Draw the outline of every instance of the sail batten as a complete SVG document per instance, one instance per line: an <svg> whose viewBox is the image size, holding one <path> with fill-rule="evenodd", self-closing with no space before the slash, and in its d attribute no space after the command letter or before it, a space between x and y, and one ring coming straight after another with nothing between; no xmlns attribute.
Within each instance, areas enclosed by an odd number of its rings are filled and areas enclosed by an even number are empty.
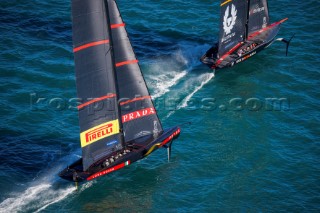
<svg viewBox="0 0 320 213"><path fill-rule="evenodd" d="M111 29L119 28L120 27L124 27L125 25L125 23L121 23L119 24L113 24L111 25Z"/></svg>
<svg viewBox="0 0 320 213"><path fill-rule="evenodd" d="M117 63L116 62L116 67L118 67L126 65L138 63L138 60L134 59L136 60L130 60L124 61Z"/></svg>
<svg viewBox="0 0 320 213"><path fill-rule="evenodd" d="M103 44L105 44L109 43L109 40L100 40L102 41L97 41L88 43L75 48L73 50L74 53L79 51L82 50L86 49L87 48Z"/></svg>
<svg viewBox="0 0 320 213"><path fill-rule="evenodd" d="M120 105L124 105L138 101L140 101L146 99L151 99L151 96L142 96L144 97L140 97L134 98L130 100L120 102Z"/></svg>
<svg viewBox="0 0 320 213"><path fill-rule="evenodd" d="M86 102L82 104L81 104L77 107L79 110L89 105L103 100L112 98L116 97L116 94L108 94L108 95L97 98L94 99Z"/></svg>

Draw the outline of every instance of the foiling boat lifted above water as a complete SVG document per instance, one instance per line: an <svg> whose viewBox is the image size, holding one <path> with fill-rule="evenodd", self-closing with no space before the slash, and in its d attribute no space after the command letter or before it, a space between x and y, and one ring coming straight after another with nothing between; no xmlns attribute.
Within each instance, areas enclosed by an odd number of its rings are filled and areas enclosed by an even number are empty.
<svg viewBox="0 0 320 213"><path fill-rule="evenodd" d="M161 147L167 148L169 159L171 150L171 143L180 135L180 126L164 130L158 117L133 50L115 0L72 0L73 40L77 90L78 97L84 101L78 107L79 112L80 136L82 151L82 157L59 173L60 178L76 182L87 181L117 170L145 157L154 151Z"/></svg>
<svg viewBox="0 0 320 213"><path fill-rule="evenodd" d="M267 0L221 0L220 9L220 29L219 42L209 49L201 58L201 62L213 69L219 69L233 66L245 60L271 45L275 41L282 41L287 44L286 55L287 55L290 42L293 36L288 40L282 38L276 39L275 38L279 31L281 23L287 20L287 18L269 25L269 16Z"/></svg>

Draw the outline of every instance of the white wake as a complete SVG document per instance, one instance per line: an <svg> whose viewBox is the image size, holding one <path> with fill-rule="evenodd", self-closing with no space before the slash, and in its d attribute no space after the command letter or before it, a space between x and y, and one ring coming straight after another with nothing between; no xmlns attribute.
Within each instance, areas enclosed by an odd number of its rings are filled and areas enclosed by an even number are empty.
<svg viewBox="0 0 320 213"><path fill-rule="evenodd" d="M204 75L200 77L203 77L204 81L202 81L200 85L195 88L189 95L185 97L182 101L177 107L177 109L179 109L184 108L188 106L188 101L192 98L195 93L196 93L205 85L215 76L214 73L205 73L207 74L202 74Z"/></svg>
<svg viewBox="0 0 320 213"><path fill-rule="evenodd" d="M214 73L208 73L202 74L183 83L182 80L186 78L188 73L192 70L194 66L198 64L198 59L195 55L198 50L195 50L192 46L188 47L186 45L186 50L178 50L172 57L159 59L157 63L151 64L147 78L148 85L153 91L152 98L159 98L170 92L174 92L174 94L189 93L178 105L176 109L177 110L187 107L190 99L214 77ZM67 197L72 195L76 191L75 187L71 184L67 187L58 187L54 185L54 181L44 178L44 180L32 182L27 189L20 193L12 193L10 198L5 199L0 205L0 211L5 213L10 212L24 212L28 211L35 212L40 212L44 210L48 207L63 200ZM84 183L79 189L79 193L89 188L93 185L93 182ZM46 176L56 175L58 171L52 171ZM176 111L172 111L164 118L167 119ZM174 88L178 83L182 84L182 88ZM191 81L192 86L188 85ZM185 55L186 52L191 55ZM188 89L191 87L191 91L188 91Z"/></svg>
<svg viewBox="0 0 320 213"><path fill-rule="evenodd" d="M166 75L161 75L159 76L157 81L155 87L154 95L152 96L154 99L162 96L169 92L171 87L175 85L176 85L177 82L185 76L186 76L187 72L185 69L184 71L177 73L170 74Z"/></svg>
<svg viewBox="0 0 320 213"><path fill-rule="evenodd" d="M39 212L45 210L49 206L53 204L57 203L63 200L67 197L77 192L76 188L74 184L69 184L55 177L62 168L62 164L53 167L42 176L35 180L27 184L27 188L21 192L12 192L9 198L0 203L0 213L27 212ZM79 188L79 192L81 192L92 186L93 181L83 184ZM60 160L63 162L68 162L65 160L71 156L68 156ZM78 155L74 154L73 158Z"/></svg>
<svg viewBox="0 0 320 213"><path fill-rule="evenodd" d="M57 190L53 188L52 184L48 183L43 183L36 186L30 187L20 194L16 195L12 198L8 198L1 203L0 204L0 212L12 212L29 211L33 211L38 212L44 209L50 205L56 203L60 201L70 194L75 191L75 187L68 187L64 189L57 189Z"/></svg>
<svg viewBox="0 0 320 213"><path fill-rule="evenodd" d="M148 86L152 91L152 97L155 99L160 97L164 95L170 91L172 87L176 85L182 79L186 76L189 70L187 68L188 64L188 60L184 57L180 50L178 51L170 57L161 57L154 60L152 64L151 62L148 69L149 71L147 77L146 75Z"/></svg>
<svg viewBox="0 0 320 213"><path fill-rule="evenodd" d="M193 96L208 83L209 83L212 78L214 78L215 75L213 71L212 73L206 73L200 76L199 75L199 79L202 79L200 85L195 87L183 100L179 103L174 111L170 111L165 117L164 120L168 119L169 117L175 113L175 111L180 109L185 108L188 106L188 103ZM188 86L188 83L187 84Z"/></svg>

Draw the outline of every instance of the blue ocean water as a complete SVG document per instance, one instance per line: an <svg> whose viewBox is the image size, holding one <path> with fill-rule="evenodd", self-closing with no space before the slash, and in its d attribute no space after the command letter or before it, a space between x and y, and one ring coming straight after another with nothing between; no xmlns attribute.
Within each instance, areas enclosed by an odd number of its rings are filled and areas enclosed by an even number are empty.
<svg viewBox="0 0 320 213"><path fill-rule="evenodd" d="M72 99L76 97L72 48L70 1L39 1L3 0L0 4L0 77L1 110L0 141L0 212L217 212L320 212L320 154L319 71L320 21L318 16L320 8L318 1L269 0L271 21L277 21L288 16L288 21L283 24L279 37L288 38L295 33L290 49L289 56L285 58L285 45L278 42L247 61L229 69L214 73L199 62L199 57L217 40L219 21L219 2L206 0L117 1L151 93L154 97L160 118L166 127L191 121L192 125L183 125L181 136L174 144L172 160L168 164L165 150L159 150L147 158L122 170L83 185L76 192L73 185L58 178L57 173L68 164L80 157L78 118Z"/></svg>

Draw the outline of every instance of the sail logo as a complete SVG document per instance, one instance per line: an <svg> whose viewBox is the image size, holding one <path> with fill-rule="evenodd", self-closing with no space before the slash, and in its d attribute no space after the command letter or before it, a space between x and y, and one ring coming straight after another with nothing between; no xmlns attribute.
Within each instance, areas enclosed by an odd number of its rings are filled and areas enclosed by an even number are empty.
<svg viewBox="0 0 320 213"><path fill-rule="evenodd" d="M80 134L81 143L81 147L84 147L102 139L118 133L119 133L119 124L118 120L114 120L102 124L85 131Z"/></svg>
<svg viewBox="0 0 320 213"><path fill-rule="evenodd" d="M153 136L155 139L157 137L159 133L158 122L159 121L154 120L153 124L154 122Z"/></svg>
<svg viewBox="0 0 320 213"><path fill-rule="evenodd" d="M267 25L267 18L265 17L263 17L263 23L262 28L265 28Z"/></svg>
<svg viewBox="0 0 320 213"><path fill-rule="evenodd" d="M259 5L255 5L257 6L251 11L251 14L260 13L260 12L265 11L265 7L263 7L259 8Z"/></svg>
<svg viewBox="0 0 320 213"><path fill-rule="evenodd" d="M105 144L108 146L110 146L118 143L118 141L116 140L112 140L114 141L111 141Z"/></svg>
<svg viewBox="0 0 320 213"><path fill-rule="evenodd" d="M244 61L257 53L255 50L253 53L252 51L252 53L241 58L236 61L236 64L241 62Z"/></svg>
<svg viewBox="0 0 320 213"><path fill-rule="evenodd" d="M154 114L156 114L155 110L152 106L151 108L147 108L133 112L122 116L122 121L123 123L137 119L143 117Z"/></svg>
<svg viewBox="0 0 320 213"><path fill-rule="evenodd" d="M223 20L223 28L226 34L229 34L233 28L236 22L237 16L237 10L234 4L232 4L231 8L231 12L229 6L227 6Z"/></svg>

